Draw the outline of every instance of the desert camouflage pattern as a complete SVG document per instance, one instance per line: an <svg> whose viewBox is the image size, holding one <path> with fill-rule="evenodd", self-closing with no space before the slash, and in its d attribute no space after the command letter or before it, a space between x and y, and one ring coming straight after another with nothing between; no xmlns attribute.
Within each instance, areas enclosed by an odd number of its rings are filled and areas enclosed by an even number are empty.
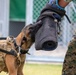
<svg viewBox="0 0 76 75"><path fill-rule="evenodd" d="M65 0L63 1L69 2L73 1L71 0Z"/></svg>
<svg viewBox="0 0 76 75"><path fill-rule="evenodd" d="M5 40L0 40L0 49L6 50L9 51L14 48L13 47L12 41L13 43L12 38L7 37L7 39ZM7 71L6 70L5 59L6 53L0 52L0 72L3 70Z"/></svg>
<svg viewBox="0 0 76 75"><path fill-rule="evenodd" d="M76 38L73 38L68 47L68 49L64 60L62 72L62 75L76 75Z"/></svg>

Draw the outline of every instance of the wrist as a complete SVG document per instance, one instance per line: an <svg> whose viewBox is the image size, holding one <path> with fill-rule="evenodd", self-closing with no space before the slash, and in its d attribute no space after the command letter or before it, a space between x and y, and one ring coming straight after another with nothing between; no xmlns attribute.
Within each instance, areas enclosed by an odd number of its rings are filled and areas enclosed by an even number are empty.
<svg viewBox="0 0 76 75"><path fill-rule="evenodd" d="M49 3L52 7L62 10L64 10L64 7L60 6L58 2L58 0L50 0Z"/></svg>

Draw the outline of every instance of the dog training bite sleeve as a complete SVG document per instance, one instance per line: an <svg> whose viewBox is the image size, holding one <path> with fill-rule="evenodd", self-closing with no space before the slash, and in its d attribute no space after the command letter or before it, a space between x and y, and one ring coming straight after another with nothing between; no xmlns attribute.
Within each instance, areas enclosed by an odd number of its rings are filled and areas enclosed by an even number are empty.
<svg viewBox="0 0 76 75"><path fill-rule="evenodd" d="M58 44L58 39L57 41L58 36L57 31L58 33L57 26L58 22L62 20L60 19L64 16L65 12L64 10L57 9L53 7L49 4L48 4L44 7L46 8L42 8L44 9L42 10L40 15L37 21L41 21L40 20L42 21L42 25L35 35L35 46L36 50L43 50L50 51L56 49Z"/></svg>
<svg viewBox="0 0 76 75"><path fill-rule="evenodd" d="M35 37L35 46L36 50L53 50L57 47L58 43L57 36L57 23L53 21L55 20L51 19L53 18L47 17L43 19L43 24L36 34Z"/></svg>

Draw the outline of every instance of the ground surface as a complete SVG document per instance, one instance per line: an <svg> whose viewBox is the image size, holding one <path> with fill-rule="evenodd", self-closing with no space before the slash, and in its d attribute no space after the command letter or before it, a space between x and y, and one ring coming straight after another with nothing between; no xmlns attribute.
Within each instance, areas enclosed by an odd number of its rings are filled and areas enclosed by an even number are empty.
<svg viewBox="0 0 76 75"><path fill-rule="evenodd" d="M23 72L24 70L24 75L61 75L62 67L62 65L58 64L53 64L55 65L51 64L26 64L24 67ZM1 75L9 75L3 72L1 73L0 74Z"/></svg>

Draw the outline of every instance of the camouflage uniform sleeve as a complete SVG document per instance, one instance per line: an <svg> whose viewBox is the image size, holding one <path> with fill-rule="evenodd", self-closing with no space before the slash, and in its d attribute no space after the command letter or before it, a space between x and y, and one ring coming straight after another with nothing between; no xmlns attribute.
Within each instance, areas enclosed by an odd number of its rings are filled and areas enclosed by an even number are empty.
<svg viewBox="0 0 76 75"><path fill-rule="evenodd" d="M76 39L73 39L70 43L68 47L68 49L63 63L62 75L76 75Z"/></svg>
<svg viewBox="0 0 76 75"><path fill-rule="evenodd" d="M72 0L65 0L63 1L70 2L74 0Z"/></svg>

